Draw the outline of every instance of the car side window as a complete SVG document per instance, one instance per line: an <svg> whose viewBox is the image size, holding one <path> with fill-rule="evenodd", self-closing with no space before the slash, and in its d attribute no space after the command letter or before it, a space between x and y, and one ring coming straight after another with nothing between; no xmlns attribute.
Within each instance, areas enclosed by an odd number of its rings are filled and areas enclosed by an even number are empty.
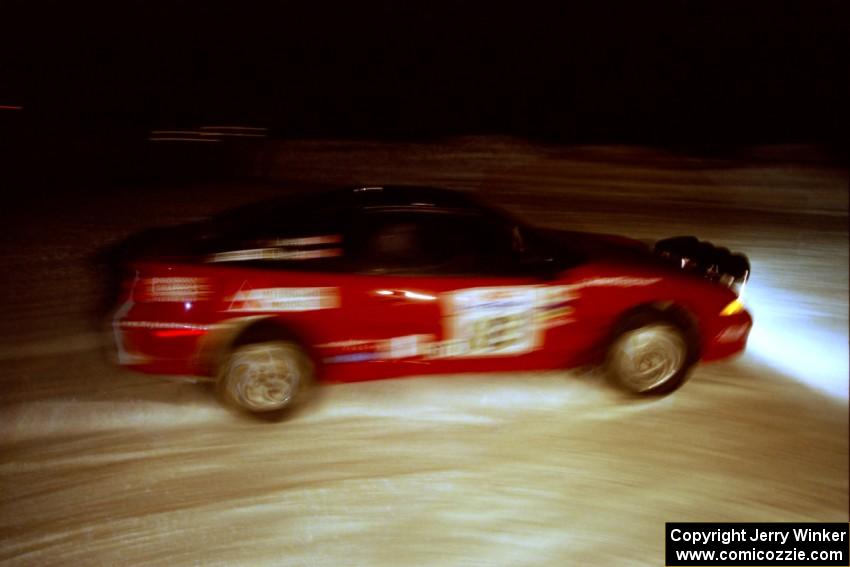
<svg viewBox="0 0 850 567"><path fill-rule="evenodd" d="M206 262L231 264L254 268L277 270L336 272L345 270L344 243L348 205L336 195L314 195L306 194L279 201L254 204L231 211L215 218L209 223L209 234L198 247L198 253L203 256Z"/></svg>
<svg viewBox="0 0 850 567"><path fill-rule="evenodd" d="M304 233L289 237L268 237L234 238L219 242L214 242L204 252L206 262L238 264L263 269L333 272L338 271L343 267L343 242L341 233L326 231L319 234Z"/></svg>
<svg viewBox="0 0 850 567"><path fill-rule="evenodd" d="M373 212L365 214L356 228L351 253L359 270L367 273L461 275L507 273L516 267L516 244L511 229L476 214L429 211L414 212Z"/></svg>

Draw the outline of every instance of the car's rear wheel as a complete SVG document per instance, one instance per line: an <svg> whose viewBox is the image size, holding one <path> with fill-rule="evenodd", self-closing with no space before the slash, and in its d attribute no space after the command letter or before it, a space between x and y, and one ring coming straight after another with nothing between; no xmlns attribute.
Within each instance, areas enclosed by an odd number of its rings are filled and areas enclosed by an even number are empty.
<svg viewBox="0 0 850 567"><path fill-rule="evenodd" d="M663 317L644 314L639 314L623 322L609 348L605 363L606 372L611 380L621 388L636 394L661 394L671 392L680 386L687 378L694 361L693 350L691 342L681 327L674 322Z"/></svg>
<svg viewBox="0 0 850 567"><path fill-rule="evenodd" d="M264 342L240 345L233 350L223 366L219 384L220 393L226 402L240 409L256 413L279 412L295 405L303 396L312 383L314 370L311 360L301 347L294 342L282 341Z"/></svg>

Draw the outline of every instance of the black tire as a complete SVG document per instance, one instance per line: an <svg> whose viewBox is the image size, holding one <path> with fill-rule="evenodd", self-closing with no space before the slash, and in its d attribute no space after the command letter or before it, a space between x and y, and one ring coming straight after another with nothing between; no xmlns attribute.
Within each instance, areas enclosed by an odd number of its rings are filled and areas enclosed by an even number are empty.
<svg viewBox="0 0 850 567"><path fill-rule="evenodd" d="M271 340L260 342L254 342L235 346L222 365L218 382L218 394L226 404L247 412L269 416L278 416L302 403L312 388L314 380L314 365L303 348L294 341Z"/></svg>
<svg viewBox="0 0 850 567"><path fill-rule="evenodd" d="M660 311L648 310L627 315L618 325L609 344L604 365L605 372L611 382L621 389L637 395L660 395L669 393L677 389L685 382L696 359L695 341L676 318Z"/></svg>

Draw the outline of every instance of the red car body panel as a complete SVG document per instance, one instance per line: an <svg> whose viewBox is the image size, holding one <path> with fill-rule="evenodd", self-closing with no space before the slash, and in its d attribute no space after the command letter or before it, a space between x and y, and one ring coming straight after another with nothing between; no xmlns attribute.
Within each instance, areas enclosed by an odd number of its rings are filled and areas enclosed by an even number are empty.
<svg viewBox="0 0 850 567"><path fill-rule="evenodd" d="M306 196L302 202L254 206L202 224L155 231L156 253L127 254L122 263L128 270L113 325L120 364L149 373L215 378L234 341L262 328L301 343L316 364L319 378L329 381L353 381L406 375L564 368L599 362L625 314L648 305L684 316L701 360L721 359L744 349L752 321L745 309L724 310L738 297L729 287L716 283L719 262L712 246L689 237L669 240L662 251L670 264L640 242L617 236L535 229L460 192L418 187L368 187ZM407 255L396 265L400 245Z"/></svg>
<svg viewBox="0 0 850 567"><path fill-rule="evenodd" d="M655 266L594 260L548 277L440 277L276 271L217 264L142 262L131 265L135 276L127 281L122 304L115 314L114 328L120 363L142 372L215 378L220 354L244 327L261 320L274 322L300 340L317 364L320 378L326 381L355 381L407 375L565 368L599 361L620 317L637 305L672 305L689 314L697 324L701 360L716 360L744 350L752 321L747 311L721 317L721 310L737 297L729 289L685 274Z"/></svg>

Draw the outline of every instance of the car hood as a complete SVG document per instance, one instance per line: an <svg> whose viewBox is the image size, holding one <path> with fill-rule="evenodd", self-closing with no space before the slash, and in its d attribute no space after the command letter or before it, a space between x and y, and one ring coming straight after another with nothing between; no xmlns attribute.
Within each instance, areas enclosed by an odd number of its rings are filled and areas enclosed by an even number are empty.
<svg viewBox="0 0 850 567"><path fill-rule="evenodd" d="M647 262L658 263L649 245L641 241L613 234L595 233L550 229L542 229L537 232L543 240L550 246L557 257L572 258L575 263L608 260L623 262Z"/></svg>

